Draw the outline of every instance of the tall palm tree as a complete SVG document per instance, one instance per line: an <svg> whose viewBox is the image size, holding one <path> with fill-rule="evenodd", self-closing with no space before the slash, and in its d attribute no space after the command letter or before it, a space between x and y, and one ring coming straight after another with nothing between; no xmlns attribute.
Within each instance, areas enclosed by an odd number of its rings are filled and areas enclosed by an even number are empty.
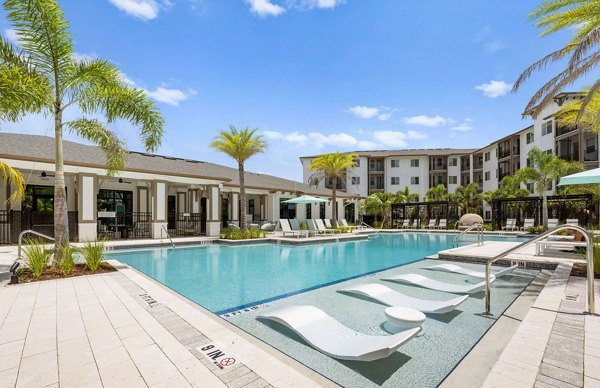
<svg viewBox="0 0 600 388"><path fill-rule="evenodd" d="M407 186L406 185L405 189L396 191L396 195L399 203L407 203L418 202L420 196L416 193L411 193L409 187Z"/></svg>
<svg viewBox="0 0 600 388"><path fill-rule="evenodd" d="M394 203L399 203L400 201L399 197L391 193L387 192L378 192L370 195L366 197L362 207L366 214L373 215L380 215L382 220L382 227L385 227L389 217L391 216L391 208Z"/></svg>
<svg viewBox="0 0 600 388"><path fill-rule="evenodd" d="M525 110L525 114L537 115L542 108L552 101L555 95L563 89L590 72L600 61L600 53L597 48L600 38L600 3L595 0L546 0L529 16L536 21L536 27L543 29L541 36L545 36L569 28L577 30L574 36L567 45L535 62L522 73L514 85L513 90L516 91L534 72L545 69L548 64L554 62L561 62L568 57L566 68L540 88L529 101ZM600 90L600 80L596 80L592 86L589 93L582 103L579 119L584 112L594 93ZM596 110L592 113L600 119L600 111Z"/></svg>
<svg viewBox="0 0 600 388"><path fill-rule="evenodd" d="M221 130L210 145L213 148L228 155L237 161L240 187L240 214L241 212L240 227L246 231L247 229L246 200L244 163L251 157L257 154L262 153L267 149L268 145L263 139L263 135L257 134L258 128L251 130L247 127L240 131L236 129L233 125L230 125L229 131Z"/></svg>
<svg viewBox="0 0 600 388"><path fill-rule="evenodd" d="M476 183L471 183L465 186L461 186L457 187L455 194L453 196L453 200L457 202L458 206L463 213L476 213L482 205L482 196Z"/></svg>
<svg viewBox="0 0 600 388"><path fill-rule="evenodd" d="M600 133L600 117L598 117L598 112L600 112L600 91L590 96L589 94L589 90L584 91L588 94L589 100L585 109L581 108L584 106L585 100L577 100L572 103L565 106L555 114L556 120L561 127L574 128L578 127L588 132Z"/></svg>
<svg viewBox="0 0 600 388"><path fill-rule="evenodd" d="M0 177L2 177L2 182L7 183L13 183L16 188L7 201L8 203L12 203L23 198L25 190L25 182L23 177L20 172L16 170L4 162L0 161Z"/></svg>
<svg viewBox="0 0 600 388"><path fill-rule="evenodd" d="M105 153L107 173L111 175L124 168L126 151L123 142L98 119L94 115L103 114L109 124L122 118L140 128L140 136L148 152L153 152L160 146L164 121L156 106L143 91L125 83L119 70L108 61L97 59L74 60L73 42L68 22L55 0L4 0L8 18L19 39L17 46L4 37L0 41L0 113L5 120L16 121L29 113L44 113L54 119L55 155L54 228L57 248L69 241L64 171L63 134L64 130L75 133L81 137L94 143ZM63 115L69 108L78 109L84 116L67 122L63 122Z"/></svg>
<svg viewBox="0 0 600 388"><path fill-rule="evenodd" d="M447 199L448 197L447 191L445 185L440 183L440 184L427 190L426 195L426 200L431 202L432 201L443 201Z"/></svg>
<svg viewBox="0 0 600 388"><path fill-rule="evenodd" d="M309 166L309 170L314 173L309 178L309 182L312 184L317 184L323 180L331 180L333 202L332 219L334 226L337 222L337 184L339 180L343 179L346 175L356 164L354 160L359 157L357 153L341 154L339 151L334 153L321 155L313 159Z"/></svg>
<svg viewBox="0 0 600 388"><path fill-rule="evenodd" d="M481 194L484 201L490 205L492 205L493 201L498 199L505 198L520 198L529 196L531 194L528 190L521 187L521 183L523 183L522 177L518 175L508 175L503 178L500 184L500 188L496 190L486 192Z"/></svg>
<svg viewBox="0 0 600 388"><path fill-rule="evenodd" d="M535 184L535 189L543 200L542 218L544 228L547 228L548 213L547 200L547 192L551 187L553 182L565 175L584 170L582 164L578 162L568 162L554 155L542 151L535 147L527 153L531 163L531 167L526 167L518 171L516 175L521 181Z"/></svg>

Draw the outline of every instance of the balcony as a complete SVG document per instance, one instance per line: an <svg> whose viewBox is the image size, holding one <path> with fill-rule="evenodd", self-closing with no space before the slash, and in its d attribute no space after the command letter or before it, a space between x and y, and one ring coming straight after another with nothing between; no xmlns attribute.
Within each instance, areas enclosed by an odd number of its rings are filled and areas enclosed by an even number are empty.
<svg viewBox="0 0 600 388"><path fill-rule="evenodd" d="M505 158L509 156L510 156L510 149L499 149L498 154L498 158L501 159Z"/></svg>
<svg viewBox="0 0 600 388"><path fill-rule="evenodd" d="M568 134L572 132L575 133L573 132L577 131L577 128L567 127L558 127L556 130L556 136L560 136Z"/></svg>
<svg viewBox="0 0 600 388"><path fill-rule="evenodd" d="M577 161L579 160L579 156L577 154L573 153L562 153L564 154L560 154L559 157L560 158L566 161Z"/></svg>
<svg viewBox="0 0 600 388"><path fill-rule="evenodd" d="M462 163L461 166L461 172L468 171L470 170L470 163Z"/></svg>
<svg viewBox="0 0 600 388"><path fill-rule="evenodd" d="M520 155L520 147L516 146L514 146L512 150L512 155L515 156L516 156Z"/></svg>

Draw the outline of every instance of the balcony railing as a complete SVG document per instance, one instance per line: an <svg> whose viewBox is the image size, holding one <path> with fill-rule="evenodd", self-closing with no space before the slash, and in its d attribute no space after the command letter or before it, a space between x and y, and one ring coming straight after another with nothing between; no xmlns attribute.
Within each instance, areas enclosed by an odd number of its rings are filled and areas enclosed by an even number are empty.
<svg viewBox="0 0 600 388"><path fill-rule="evenodd" d="M579 158L578 154L572 153L562 153L564 154L559 154L559 158L560 158L566 161L578 161L579 159Z"/></svg>
<svg viewBox="0 0 600 388"><path fill-rule="evenodd" d="M577 130L577 128L569 127L558 127L556 130L556 136L559 136L564 135Z"/></svg>
<svg viewBox="0 0 600 388"><path fill-rule="evenodd" d="M587 162L594 162L598 161L598 151L596 151L589 153L585 153L584 157L584 161Z"/></svg>
<svg viewBox="0 0 600 388"><path fill-rule="evenodd" d="M503 150L499 150L498 156L500 160L501 159L510 156L510 149L505 149L507 150L502 149Z"/></svg>

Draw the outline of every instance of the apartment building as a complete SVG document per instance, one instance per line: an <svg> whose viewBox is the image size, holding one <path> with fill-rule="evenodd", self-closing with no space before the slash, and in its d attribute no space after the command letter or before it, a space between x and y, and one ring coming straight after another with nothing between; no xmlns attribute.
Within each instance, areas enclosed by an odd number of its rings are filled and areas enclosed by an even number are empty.
<svg viewBox="0 0 600 388"><path fill-rule="evenodd" d="M424 199L427 189L444 183L450 193L454 193L457 187L475 182L483 192L499 189L502 178L530 165L527 154L531 148L535 147L569 161L581 161L587 169L599 167L599 157L598 153L599 135L587 132L580 128L564 128L557 124L554 114L565 105L583 98L583 93L564 92L557 95L552 103L542 109L538 115L534 117L532 125L499 139L480 149L420 149L373 151L358 151L357 166L337 185L339 189L351 195L364 197L373 193L382 191L395 192L408 187L412 193L417 193L420 199ZM300 157L303 168L304 182L308 182L311 173L308 168L314 156ZM490 219L490 209L484 206L484 218ZM325 188L331 188L331 182L325 182L320 185ZM556 189L556 182L547 194L552 195ZM534 189L530 184L528 190L533 193Z"/></svg>

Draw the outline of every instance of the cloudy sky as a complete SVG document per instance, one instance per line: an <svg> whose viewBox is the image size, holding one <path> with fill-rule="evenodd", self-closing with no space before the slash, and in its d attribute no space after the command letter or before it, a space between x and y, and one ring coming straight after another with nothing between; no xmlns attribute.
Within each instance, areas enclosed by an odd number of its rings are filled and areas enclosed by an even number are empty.
<svg viewBox="0 0 600 388"><path fill-rule="evenodd" d="M536 76L517 93L510 93L512 83L528 64L567 43L572 30L542 39L527 16L539 1L512 0L483 2L474 0L428 1L377 0L58 0L71 24L78 58L105 58L116 64L127 79L155 99L165 117L167 133L160 153L235 166L233 161L207 147L218 130L230 126L259 128L270 144L268 152L249 161L247 169L302 180L299 156L334 151L438 147L481 147L502 136L527 126L530 122L520 116L529 96L558 68L554 67ZM52 135L50 121L42 117L29 117L19 124L1 123L0 130ZM130 149L143 150L133 127L118 122L112 127L126 140ZM0 18L1 32L10 39L17 39L5 17Z"/></svg>

